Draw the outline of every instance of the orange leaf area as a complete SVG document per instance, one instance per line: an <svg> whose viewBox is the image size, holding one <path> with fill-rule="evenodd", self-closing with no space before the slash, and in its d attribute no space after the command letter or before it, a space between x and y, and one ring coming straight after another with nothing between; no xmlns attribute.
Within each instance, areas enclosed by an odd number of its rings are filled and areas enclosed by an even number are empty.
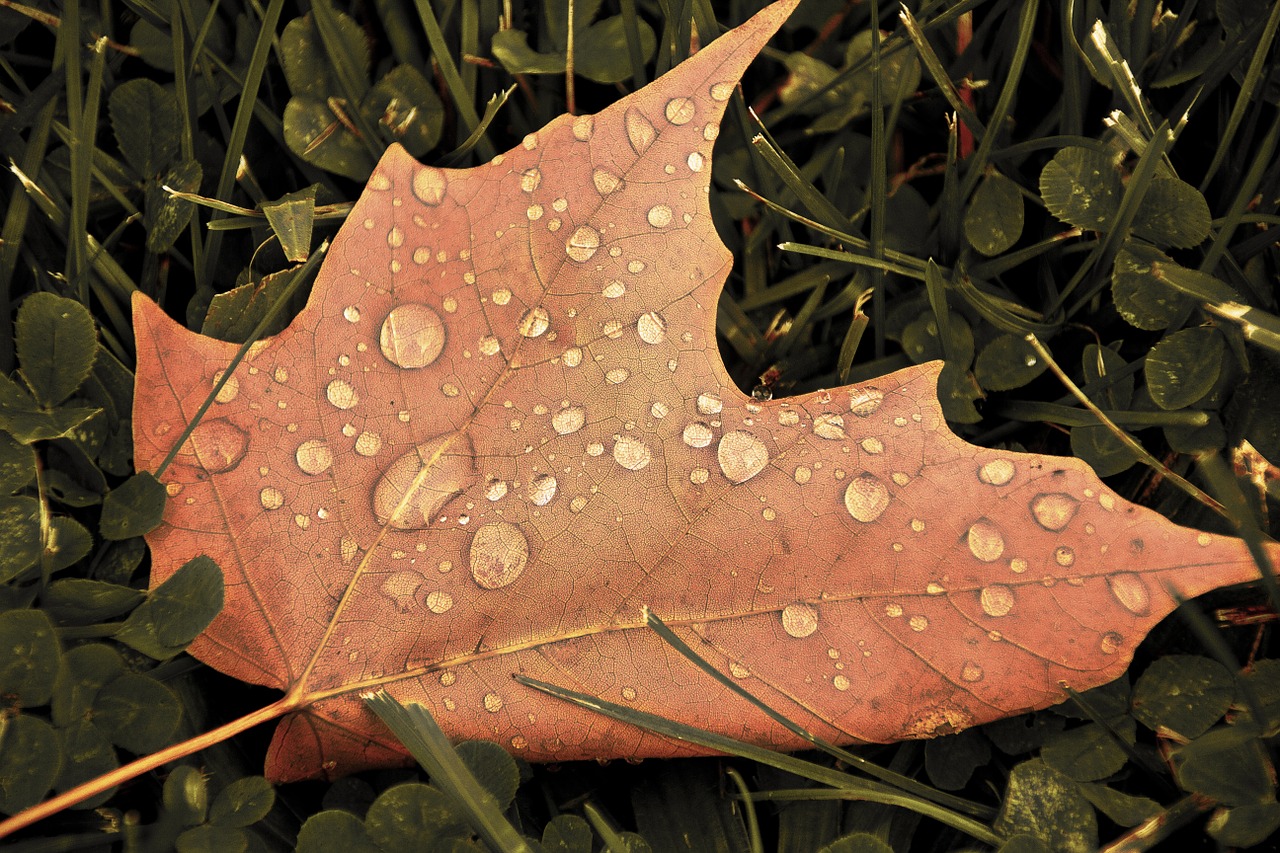
<svg viewBox="0 0 1280 853"><path fill-rule="evenodd" d="M163 525L149 536L156 584L197 553L214 557L227 575L227 607L190 649L202 661L239 679L284 690L296 709L278 726L266 772L281 781L405 762L403 750L358 698L374 688L428 707L451 737L491 739L530 760L687 755L691 748L578 709L513 682L517 672L780 750L802 745L790 733L712 681L643 626L646 605L711 662L814 733L841 743L935 736L1056 702L1120 675L1146 631L1175 606L1167 587L1188 596L1257 576L1240 542L1184 529L1115 495L1080 461L975 448L949 432L936 399L937 365L909 368L871 383L761 404L734 388L716 352L714 308L732 259L717 237L708 208L711 147L736 80L794 4L778 4L708 46L660 80L594 116L560 117L490 164L457 172L420 165L397 146L387 152L329 251L307 306L281 335L255 343L163 477L171 496ZM237 347L187 332L142 296L134 301L139 356L134 427L138 468L155 470L227 367Z"/></svg>

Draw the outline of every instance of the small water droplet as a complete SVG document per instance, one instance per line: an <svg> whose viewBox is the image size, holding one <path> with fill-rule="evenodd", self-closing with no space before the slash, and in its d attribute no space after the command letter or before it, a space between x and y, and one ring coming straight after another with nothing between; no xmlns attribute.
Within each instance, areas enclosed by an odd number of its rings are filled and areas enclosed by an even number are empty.
<svg viewBox="0 0 1280 853"><path fill-rule="evenodd" d="M275 510L280 508L284 503L284 496L279 490L273 487L265 487L260 492L260 502L263 508L267 510Z"/></svg>
<svg viewBox="0 0 1280 853"><path fill-rule="evenodd" d="M422 166L414 175L412 184L414 195L426 205L436 206L442 203L447 190L447 178L445 172L438 168Z"/></svg>
<svg viewBox="0 0 1280 853"><path fill-rule="evenodd" d="M663 204L659 204L650 208L647 214L647 220L652 227L659 228L663 228L669 226L673 219L673 212L670 206Z"/></svg>
<svg viewBox="0 0 1280 853"><path fill-rule="evenodd" d="M245 430L222 418L201 421L192 432L187 445L195 456L196 462L210 474L224 473L237 467L243 459L248 448L249 438Z"/></svg>
<svg viewBox="0 0 1280 853"><path fill-rule="evenodd" d="M374 513L379 522L398 529L421 529L427 527L447 502L462 491L472 482L474 453L467 438L446 433L422 444L393 461L377 481L372 498Z"/></svg>
<svg viewBox="0 0 1280 853"><path fill-rule="evenodd" d="M982 680L984 674L981 666L972 661L966 661L963 666L961 673L961 677L963 681L972 683Z"/></svg>
<svg viewBox="0 0 1280 853"><path fill-rule="evenodd" d="M498 694L490 692L483 697L483 708L490 713L496 713L502 709L503 705L503 700Z"/></svg>
<svg viewBox="0 0 1280 853"><path fill-rule="evenodd" d="M844 674L837 674L832 681L833 686L838 690L843 692L848 690L850 686L850 680Z"/></svg>
<svg viewBox="0 0 1280 853"><path fill-rule="evenodd" d="M1073 549L1067 546L1059 546L1054 553L1055 562L1060 566L1064 567L1069 567L1075 563L1075 554Z"/></svg>
<svg viewBox="0 0 1280 853"><path fill-rule="evenodd" d="M312 475L318 475L328 470L331 466L334 459L332 451L324 441L318 440L308 440L299 445L295 453L295 459L300 469L305 473Z"/></svg>
<svg viewBox="0 0 1280 853"><path fill-rule="evenodd" d="M718 82L712 85L709 91L712 98L717 101L726 101L731 97L736 86L733 82L726 81L722 82Z"/></svg>
<svg viewBox="0 0 1280 853"><path fill-rule="evenodd" d="M980 602L982 609L989 617L1003 617L1011 611L1015 603L1015 597L1013 589L1008 586L1000 584L992 584L982 588L980 592Z"/></svg>
<svg viewBox="0 0 1280 853"><path fill-rule="evenodd" d="M1150 592L1145 582L1139 575L1129 572L1120 572L1108 578L1108 584L1113 595L1120 604L1129 612L1139 616L1146 616L1150 611Z"/></svg>
<svg viewBox="0 0 1280 853"><path fill-rule="evenodd" d="M696 467L691 470L689 478L691 483L698 485L705 484L709 478L709 470L703 467Z"/></svg>
<svg viewBox="0 0 1280 853"><path fill-rule="evenodd" d="M772 399L772 390L768 385L758 384L752 390L751 395L753 399L762 402L766 402ZM779 422L782 423L781 413L779 417ZM793 411L786 414L795 414Z"/></svg>
<svg viewBox="0 0 1280 853"><path fill-rule="evenodd" d="M567 435L577 432L585 425L585 408L578 406L573 406L559 410L552 417L552 426L558 435Z"/></svg>
<svg viewBox="0 0 1280 853"><path fill-rule="evenodd" d="M712 415L719 414L723 408L723 404L721 399L718 395L711 392L703 392L697 397L696 406L699 413L705 415Z"/></svg>
<svg viewBox="0 0 1280 853"><path fill-rule="evenodd" d="M1123 636L1116 632L1105 632L1100 639L1100 650L1105 654L1109 655L1116 654L1122 648L1124 641Z"/></svg>
<svg viewBox="0 0 1280 853"><path fill-rule="evenodd" d="M575 230L566 244L566 252L571 259L578 262L584 262L593 257L600 245L600 233L590 226L582 225Z"/></svg>
<svg viewBox="0 0 1280 853"><path fill-rule="evenodd" d="M665 116L670 123L678 126L686 124L695 116L695 103L693 99L686 97L677 97L668 101L665 106Z"/></svg>

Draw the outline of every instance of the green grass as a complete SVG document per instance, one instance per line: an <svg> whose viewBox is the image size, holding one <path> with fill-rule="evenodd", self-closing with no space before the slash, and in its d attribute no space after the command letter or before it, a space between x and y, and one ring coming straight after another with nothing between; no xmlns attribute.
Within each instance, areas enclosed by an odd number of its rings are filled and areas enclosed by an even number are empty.
<svg viewBox="0 0 1280 853"><path fill-rule="evenodd" d="M1158 4L947 2L831 4L809 0L749 72L717 145L711 206L736 262L717 315L725 366L743 391L782 397L867 378L934 357L946 360L939 394L952 429L974 443L1083 457L1119 492L1181 523L1242 536L1256 554L1278 528L1280 417L1279 221L1280 78L1274 49L1280 6L1224 0L1157 15ZM314 266L384 146L397 139L425 162L468 167L511 147L566 107L564 26L547 21L563 2L155 0L50 5L0 8L0 151L11 164L0 231L0 372L0 537L0 646L21 647L25 675L0 662L0 809L13 810L171 741L215 728L277 699L170 654L161 608L141 603L148 565L140 537L164 502L154 481L131 471L132 292L148 293L180 320L245 340L280 329L305 286L276 239L310 248ZM1128 676L1064 706L928 742L778 757L584 697L565 697L726 751L727 759L528 767L483 744L452 750L420 712L370 699L427 770L370 772L337 782L270 787L260 778L267 734L250 732L23 831L11 849L352 849L363 836L411 842L387 828L434 809L436 831L470 850L540 838L547 849L843 850L1058 849L1123 840L1129 849L1262 845L1280 822L1272 776L1280 681L1271 626L1280 597L1271 581L1214 594L1169 618L1144 643ZM619 16L615 42L575 31L573 106L593 112L682 59L692 18L702 38L749 15L751 3L609 1L598 16ZM111 704L66 693L70 672L113 698ZM198 565L174 600L213 596ZM380 120L393 85L405 118L395 134ZM76 327L54 350L55 314ZM182 610L187 629L212 613ZM1153 817L1159 828L1142 836L1131 827ZM160 722L129 725L125 710Z"/></svg>

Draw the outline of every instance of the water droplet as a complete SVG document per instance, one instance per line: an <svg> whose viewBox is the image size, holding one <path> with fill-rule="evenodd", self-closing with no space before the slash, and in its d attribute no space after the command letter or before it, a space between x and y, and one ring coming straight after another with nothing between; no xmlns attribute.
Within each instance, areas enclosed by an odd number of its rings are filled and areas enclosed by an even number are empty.
<svg viewBox="0 0 1280 853"><path fill-rule="evenodd" d="M833 686L838 690L843 692L848 690L850 686L850 681L844 674L837 674L832 681Z"/></svg>
<svg viewBox="0 0 1280 853"><path fill-rule="evenodd" d="M585 115L574 117L572 125L572 131L575 138L580 141L587 141L591 139L594 128L594 116L590 115Z"/></svg>
<svg viewBox="0 0 1280 853"><path fill-rule="evenodd" d="M644 469L650 464L652 457L650 448L641 440L630 436L621 436L615 442L613 449L613 457L617 463L628 470L637 471Z"/></svg>
<svg viewBox="0 0 1280 853"><path fill-rule="evenodd" d="M811 469L805 466L798 466L794 472L794 479L797 484L805 484L810 481L812 474Z"/></svg>
<svg viewBox="0 0 1280 853"><path fill-rule="evenodd" d="M1122 648L1124 641L1123 636L1116 632L1105 632L1100 639L1100 650L1105 654L1109 655L1116 654Z"/></svg>
<svg viewBox="0 0 1280 853"><path fill-rule="evenodd" d="M1000 584L992 584L981 589L980 596L980 602L982 609L989 617L1003 617L1011 611L1015 603L1015 597L1012 587Z"/></svg>
<svg viewBox="0 0 1280 853"><path fill-rule="evenodd" d="M915 615L910 618L908 623L911 630L918 632L922 632L927 629L929 623L927 617L920 615Z"/></svg>
<svg viewBox="0 0 1280 853"><path fill-rule="evenodd" d="M1204 547L1208 546L1213 542L1213 538L1210 534L1201 532L1197 536L1197 545Z"/></svg>
<svg viewBox="0 0 1280 853"><path fill-rule="evenodd" d="M602 288L602 295L607 298L613 299L622 297L626 291L625 285L621 281L615 280L611 280Z"/></svg>
<svg viewBox="0 0 1280 853"><path fill-rule="evenodd" d="M626 110L624 121L626 131L629 142L636 154L643 155L648 149L656 137L656 132L652 124L645 115L634 106Z"/></svg>
<svg viewBox="0 0 1280 853"><path fill-rule="evenodd" d="M387 233L387 243L390 248L398 248L402 246L404 241L404 234L403 230L397 227L392 227Z"/></svg>
<svg viewBox="0 0 1280 853"><path fill-rule="evenodd" d="M535 338L545 333L549 327L549 315L545 308L539 306L535 306L524 313L518 325L518 330L521 335L527 338Z"/></svg>
<svg viewBox="0 0 1280 853"><path fill-rule="evenodd" d="M735 430L724 434L720 440L717 452L719 464L724 476L732 482L738 484L746 482L762 471L769 461L768 453L763 442L750 432ZM699 397L700 411L702 397Z"/></svg>
<svg viewBox="0 0 1280 853"><path fill-rule="evenodd" d="M508 491L508 485L505 481L499 480L493 480L487 485L485 493L486 499L492 502L495 502L505 497Z"/></svg>
<svg viewBox="0 0 1280 853"><path fill-rule="evenodd" d="M491 335L486 335L479 340L478 344L478 348L483 355L490 356L496 355L500 350L500 344L497 338Z"/></svg>
<svg viewBox="0 0 1280 853"><path fill-rule="evenodd" d="M499 695L495 693L487 693L483 698L483 706L485 710L491 713L496 713L502 709L503 705L503 701Z"/></svg>
<svg viewBox="0 0 1280 853"><path fill-rule="evenodd" d="M420 445L392 462L376 483L372 499L374 512L378 521L399 529L421 529L427 527L447 501L465 489L472 482L474 453L467 437L446 433Z"/></svg>
<svg viewBox="0 0 1280 853"><path fill-rule="evenodd" d="M1069 567L1075 563L1075 554L1072 548L1065 546L1059 546L1054 553L1055 562L1060 566L1064 567Z"/></svg>
<svg viewBox="0 0 1280 853"><path fill-rule="evenodd" d="M600 233L590 226L582 225L575 230L566 244L566 252L571 259L578 262L585 262L594 256L600 245Z"/></svg>
<svg viewBox="0 0 1280 853"><path fill-rule="evenodd" d="M818 629L819 617L818 611L813 606L802 603L793 603L784 607L780 617L784 631L792 637L799 639L812 635Z"/></svg>
<svg viewBox="0 0 1280 853"><path fill-rule="evenodd" d="M305 473L312 475L318 475L328 470L334 461L333 453L325 442L320 440L308 440L299 445L295 454L296 461L300 469Z"/></svg>
<svg viewBox="0 0 1280 853"><path fill-rule="evenodd" d="M978 559L984 562L993 562L999 559L1003 553L1005 545L1001 532L993 523L986 519L980 519L970 526L967 537L968 547L972 554Z"/></svg>
<svg viewBox="0 0 1280 853"><path fill-rule="evenodd" d="M731 96L737 84L725 80L724 82L718 82L712 85L709 91L712 98L717 101L727 101Z"/></svg>
<svg viewBox="0 0 1280 853"><path fill-rule="evenodd" d="M641 315L637 323L637 330L640 337L644 342L653 345L660 344L665 340L667 328L665 319L657 312L651 311Z"/></svg>
<svg viewBox="0 0 1280 853"><path fill-rule="evenodd" d="M869 454L876 455L883 453L884 449L883 443L878 439L874 437L869 437L862 440L860 444L863 450Z"/></svg>
<svg viewBox="0 0 1280 853"><path fill-rule="evenodd" d="M520 183L522 191L526 193L531 193L539 187L542 177L540 170L536 168L528 168L522 173Z"/></svg>
<svg viewBox="0 0 1280 853"><path fill-rule="evenodd" d="M348 410L355 407L359 401L359 396L351 384L342 379L333 379L326 387L326 397L331 404L341 410Z"/></svg>
<svg viewBox="0 0 1280 853"><path fill-rule="evenodd" d="M222 418L202 421L193 431L188 442L198 464L210 474L224 473L237 467L244 457L249 441L247 433L239 427Z"/></svg>
<svg viewBox="0 0 1280 853"><path fill-rule="evenodd" d="M814 418L813 432L816 436L829 440L840 440L846 437L844 429L844 420L841 415L830 413L821 413Z"/></svg>
<svg viewBox="0 0 1280 853"><path fill-rule="evenodd" d="M691 483L698 485L705 484L709 478L709 470L703 467L696 467L691 470L689 478Z"/></svg>
<svg viewBox="0 0 1280 853"><path fill-rule="evenodd" d="M575 368L581 364L583 353L580 347L572 347L564 351L562 358L563 363L566 367Z"/></svg>
<svg viewBox="0 0 1280 853"><path fill-rule="evenodd" d="M263 508L267 510L275 510L280 508L284 503L284 496L279 490L273 487L265 487L260 492L260 502Z"/></svg>
<svg viewBox="0 0 1280 853"><path fill-rule="evenodd" d="M1012 572L1020 574L1026 571L1028 567L1028 564L1026 560L1022 558L1014 558L1010 560L1010 568Z"/></svg>
<svg viewBox="0 0 1280 853"><path fill-rule="evenodd" d="M702 448L706 447L710 444L714 437L712 430L705 424L701 422L696 422L688 424L683 431L682 437L685 444L694 448Z"/></svg>
<svg viewBox="0 0 1280 853"><path fill-rule="evenodd" d="M559 410L552 417L552 427L558 435L568 435L578 431L585 425L585 408L578 406L573 406Z"/></svg>
<svg viewBox="0 0 1280 853"><path fill-rule="evenodd" d="M357 323L361 318L361 313L359 307L354 305L351 305L344 308L343 312L343 316L348 322Z"/></svg>
<svg viewBox="0 0 1280 853"><path fill-rule="evenodd" d="M650 208L647 214L647 220L652 227L659 228L663 228L669 226L673 219L673 212L669 205L659 204Z"/></svg>
<svg viewBox="0 0 1280 853"><path fill-rule="evenodd" d="M414 195L426 205L436 206L442 203L447 190L447 178L444 171L438 168L422 166L415 174L412 183Z"/></svg>
<svg viewBox="0 0 1280 853"><path fill-rule="evenodd" d="M685 97L677 97L668 101L665 106L665 116L670 123L678 126L686 124L695 116L695 103L693 99Z"/></svg>
<svg viewBox="0 0 1280 853"><path fill-rule="evenodd" d="M997 458L984 463L979 470L978 475L981 482L991 485L1000 486L1008 484L1014 477L1016 470L1013 462L1003 458Z"/></svg>
<svg viewBox="0 0 1280 853"><path fill-rule="evenodd" d="M850 396L850 410L856 417L867 417L877 411L884 399L884 393L876 388L855 389Z"/></svg>
<svg viewBox="0 0 1280 853"><path fill-rule="evenodd" d="M880 479L869 473L863 473L850 481L844 493L844 504L851 517L860 522L870 523L879 518L888 506L890 497L887 487Z"/></svg>
<svg viewBox="0 0 1280 853"><path fill-rule="evenodd" d="M620 177L602 169L595 169L592 175L593 183L598 193L603 196L608 195L618 190L623 187L624 182Z"/></svg>
<svg viewBox="0 0 1280 853"><path fill-rule="evenodd" d="M703 155L696 151L689 154L686 162L689 169L693 172L697 173L703 169L705 162Z"/></svg>
<svg viewBox="0 0 1280 853"><path fill-rule="evenodd" d="M538 475L533 478L527 488L527 494L529 501L538 506L546 506L555 496L557 488L557 481L555 477L550 475Z"/></svg>
<svg viewBox="0 0 1280 853"><path fill-rule="evenodd" d="M380 334L380 348L387 360L400 367L408 369L423 368L433 363L442 352L445 341L445 332L442 320L434 310L420 303L406 303L392 309L383 322Z"/></svg>
<svg viewBox="0 0 1280 853"><path fill-rule="evenodd" d="M1031 355L1027 355L1024 359L1025 366L1029 367L1033 367L1037 365L1038 361L1036 357Z"/></svg>
<svg viewBox="0 0 1280 853"><path fill-rule="evenodd" d="M716 394L709 392L703 392L697 397L696 406L699 413L705 415L712 415L719 414L723 408L723 404L721 398Z"/></svg>
<svg viewBox="0 0 1280 853"><path fill-rule="evenodd" d="M237 377L231 376L218 391L215 397L216 402L222 404L228 403L232 401L238 396L239 388L239 381ZM218 371L214 376L213 381L215 385L222 379L225 371Z"/></svg>
<svg viewBox="0 0 1280 853"><path fill-rule="evenodd" d="M621 690L621 695L624 700L629 701L634 701L637 697L637 691L634 687L628 686L624 686Z"/></svg>
<svg viewBox="0 0 1280 853"><path fill-rule="evenodd" d="M396 607L403 612L409 611L415 603L414 595L422 582L422 577L419 573L410 571L402 571L389 574L382 583L381 588L382 593L392 600Z"/></svg>
<svg viewBox="0 0 1280 853"><path fill-rule="evenodd" d="M1063 493L1048 493L1036 495L1030 504L1032 514L1038 524L1045 529L1056 532L1065 529L1076 513L1079 506L1079 501L1070 495Z"/></svg>
<svg viewBox="0 0 1280 853"><path fill-rule="evenodd" d="M1150 592L1145 582L1139 575L1128 572L1120 572L1108 578L1108 582L1112 593L1118 602L1129 612L1139 616L1146 616L1150 610Z"/></svg>
<svg viewBox="0 0 1280 853"><path fill-rule="evenodd" d="M528 541L519 528L509 522L501 521L484 525L477 530L470 545L469 559L472 576L478 585L486 589L496 589L508 586L520 576L526 565L529 555Z"/></svg>
<svg viewBox="0 0 1280 853"><path fill-rule="evenodd" d="M606 371L605 378L608 383L616 385L624 383L629 377L629 371L623 368L616 368Z"/></svg>
<svg viewBox="0 0 1280 853"><path fill-rule="evenodd" d="M504 306L508 304L512 297L512 292L506 288L500 288L494 290L491 295L493 303L500 306Z"/></svg>
<svg viewBox="0 0 1280 853"><path fill-rule="evenodd" d="M981 666L972 661L966 661L962 668L961 675L961 679L966 682L976 682L982 680L984 674Z"/></svg>
<svg viewBox="0 0 1280 853"><path fill-rule="evenodd" d="M382 444L382 439L378 434L368 431L364 431L357 437L354 450L360 455L368 457L372 457L380 451Z"/></svg>
<svg viewBox="0 0 1280 853"><path fill-rule="evenodd" d="M669 407L664 403L660 401L657 401L652 404L650 411L651 415L656 419L664 419L669 412Z"/></svg>

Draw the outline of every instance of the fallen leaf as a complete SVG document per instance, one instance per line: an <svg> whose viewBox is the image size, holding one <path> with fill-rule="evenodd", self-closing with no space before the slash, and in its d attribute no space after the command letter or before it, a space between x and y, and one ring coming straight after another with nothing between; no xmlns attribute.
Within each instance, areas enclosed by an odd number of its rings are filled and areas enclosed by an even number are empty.
<svg viewBox="0 0 1280 853"><path fill-rule="evenodd" d="M594 116L561 117L488 165L455 172L421 165L395 146L381 160L324 262L308 304L282 334L256 343L162 477L170 496L162 526L150 534L155 585L193 557L207 553L226 573L226 607L190 650L219 671L287 694L266 774L281 781L405 762L403 750L358 699L376 688L428 707L452 738L490 739L531 760L680 755L692 749L560 703L511 680L517 672L781 750L802 744L667 647L642 621L646 605L712 662L813 732L840 743L936 736L1056 702L1121 674L1147 630L1175 607L1169 587L1187 596L1257 576L1241 542L1184 529L1115 495L1081 461L975 448L948 431L936 397L937 363L906 369L870 383L761 404L736 390L716 353L714 306L732 262L709 217L710 154L724 107L741 73L794 5L784 1L714 42L658 81ZM134 425L138 469L155 470L231 361L235 346L185 331L141 295L134 300L139 357Z"/></svg>

